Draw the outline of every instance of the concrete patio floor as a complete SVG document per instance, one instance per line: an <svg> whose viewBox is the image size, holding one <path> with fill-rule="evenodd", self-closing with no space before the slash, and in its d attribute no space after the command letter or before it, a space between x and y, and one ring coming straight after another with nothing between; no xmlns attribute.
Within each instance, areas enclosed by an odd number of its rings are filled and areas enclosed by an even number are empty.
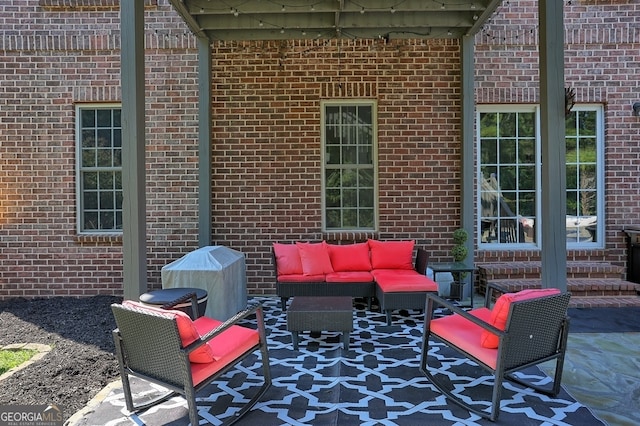
<svg viewBox="0 0 640 426"><path fill-rule="evenodd" d="M635 426L640 424L640 350L640 333L630 332L626 333L570 333L562 380L562 385L577 401L590 408L597 417L612 426ZM551 375L552 364L541 366L544 372Z"/></svg>

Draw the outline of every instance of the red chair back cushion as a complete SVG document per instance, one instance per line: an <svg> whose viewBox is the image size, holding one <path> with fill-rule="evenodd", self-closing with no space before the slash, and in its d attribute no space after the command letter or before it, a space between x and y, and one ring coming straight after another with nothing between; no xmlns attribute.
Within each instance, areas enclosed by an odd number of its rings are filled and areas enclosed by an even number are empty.
<svg viewBox="0 0 640 426"><path fill-rule="evenodd" d="M511 303L519 301L560 294L560 289L551 288L549 289L529 289L514 293L505 293L498 298L491 312L490 320L490 324L501 330L505 330ZM485 329L481 336L481 345L486 348L497 348L499 341L498 336Z"/></svg>
<svg viewBox="0 0 640 426"><path fill-rule="evenodd" d="M121 305L127 308L142 312L158 313L164 316L168 316L176 321L179 334L182 342L182 346L185 347L199 339L201 337L189 315L179 310L167 310L157 307L146 305L136 301L126 300ZM216 360L209 346L205 344L189 354L189 361L196 363L209 363Z"/></svg>

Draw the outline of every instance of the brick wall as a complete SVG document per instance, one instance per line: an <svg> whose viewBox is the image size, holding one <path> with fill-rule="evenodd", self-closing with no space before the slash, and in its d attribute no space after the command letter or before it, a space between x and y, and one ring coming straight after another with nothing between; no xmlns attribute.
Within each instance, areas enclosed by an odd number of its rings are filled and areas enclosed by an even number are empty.
<svg viewBox="0 0 640 426"><path fill-rule="evenodd" d="M213 47L213 139L212 143L213 183L213 231L215 243L230 246L247 254L249 291L253 293L273 293L274 276L271 255L272 241L291 242L298 240L363 240L367 237L385 239L415 239L418 245L429 247L432 257L447 255L451 230L458 223L459 213L460 69L458 41L396 41L386 44L380 40L342 40L327 42L302 42L216 43ZM321 178L320 103L322 99L376 99L378 112L378 141L380 224L378 233L342 233L322 234L321 229Z"/></svg>
<svg viewBox="0 0 640 426"><path fill-rule="evenodd" d="M632 115L632 103L640 101L640 29L637 24L640 20L640 3L617 0L565 0L565 87L575 88L577 104L603 104L605 113L605 183L606 249L593 251L573 250L568 253L570 260L604 260L626 266L626 242L622 229L627 225L640 223L639 171L640 149L640 118ZM539 103L539 95L537 1L527 0L511 0L500 7L476 37L476 102L480 104L503 103ZM514 252L492 251L478 253L475 261L516 260L539 260L539 251L520 251Z"/></svg>
<svg viewBox="0 0 640 426"><path fill-rule="evenodd" d="M0 298L63 295L122 294L122 238L118 236L79 236L76 231L75 129L75 107L77 103L120 102L119 2L104 1L93 9L73 8L87 1L29 0L0 5L0 188ZM162 1L160 7L147 9L146 63L147 73L147 185L149 282L159 286L160 267L197 246L197 49L193 38L167 3Z"/></svg>
<svg viewBox="0 0 640 426"><path fill-rule="evenodd" d="M213 241L246 253L250 293L272 293L274 280L270 248L273 241L319 240L412 239L428 249L432 260L449 260L450 232L459 225L460 85L459 45L456 41L344 40L325 42L314 41L213 43L212 204ZM74 108L77 102L120 102L119 13L116 0L22 0L0 5L0 269L0 298L61 295L122 294L122 245L120 236L84 237L76 235L75 152ZM160 286L160 267L197 247L197 49L195 41L166 0L146 0L146 25L147 238L150 287ZM573 258L624 262L624 242L620 229L626 224L640 222L640 198L637 194L640 119L631 115L631 103L640 100L639 79L639 4L620 1L566 1L567 33L567 84L576 89L578 103L605 103L606 120L607 249L590 252L570 252ZM320 210L320 101L338 98L376 99L378 111L378 138L380 229L377 233L322 233ZM476 102L538 102L537 5L536 1L505 1L476 38ZM536 260L538 251L478 252L476 261L497 259Z"/></svg>

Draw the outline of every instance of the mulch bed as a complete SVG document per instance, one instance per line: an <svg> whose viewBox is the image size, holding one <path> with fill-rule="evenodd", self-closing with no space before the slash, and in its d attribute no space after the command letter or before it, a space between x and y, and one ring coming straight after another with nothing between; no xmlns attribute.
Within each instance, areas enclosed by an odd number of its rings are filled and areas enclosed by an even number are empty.
<svg viewBox="0 0 640 426"><path fill-rule="evenodd" d="M117 361L114 354L114 345L111 333L116 325L109 305L120 302L121 298L109 296L96 296L85 298L60 297L41 299L15 299L0 301L0 346L17 343L39 343L51 346L52 350L42 359L4 379L0 385L0 405L45 405L54 404L64 411L65 420L82 408L107 384L119 378Z"/></svg>

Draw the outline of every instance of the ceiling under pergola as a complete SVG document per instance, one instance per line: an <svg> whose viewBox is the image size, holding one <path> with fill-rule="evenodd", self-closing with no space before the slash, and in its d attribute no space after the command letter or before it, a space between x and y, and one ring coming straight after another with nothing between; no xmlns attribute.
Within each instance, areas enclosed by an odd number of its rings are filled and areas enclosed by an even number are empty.
<svg viewBox="0 0 640 426"><path fill-rule="evenodd" d="M399 38L458 38L476 33L503 0L354 0L169 0L195 34L213 41L224 40L330 39L335 38L365 39L378 38L390 39Z"/></svg>

